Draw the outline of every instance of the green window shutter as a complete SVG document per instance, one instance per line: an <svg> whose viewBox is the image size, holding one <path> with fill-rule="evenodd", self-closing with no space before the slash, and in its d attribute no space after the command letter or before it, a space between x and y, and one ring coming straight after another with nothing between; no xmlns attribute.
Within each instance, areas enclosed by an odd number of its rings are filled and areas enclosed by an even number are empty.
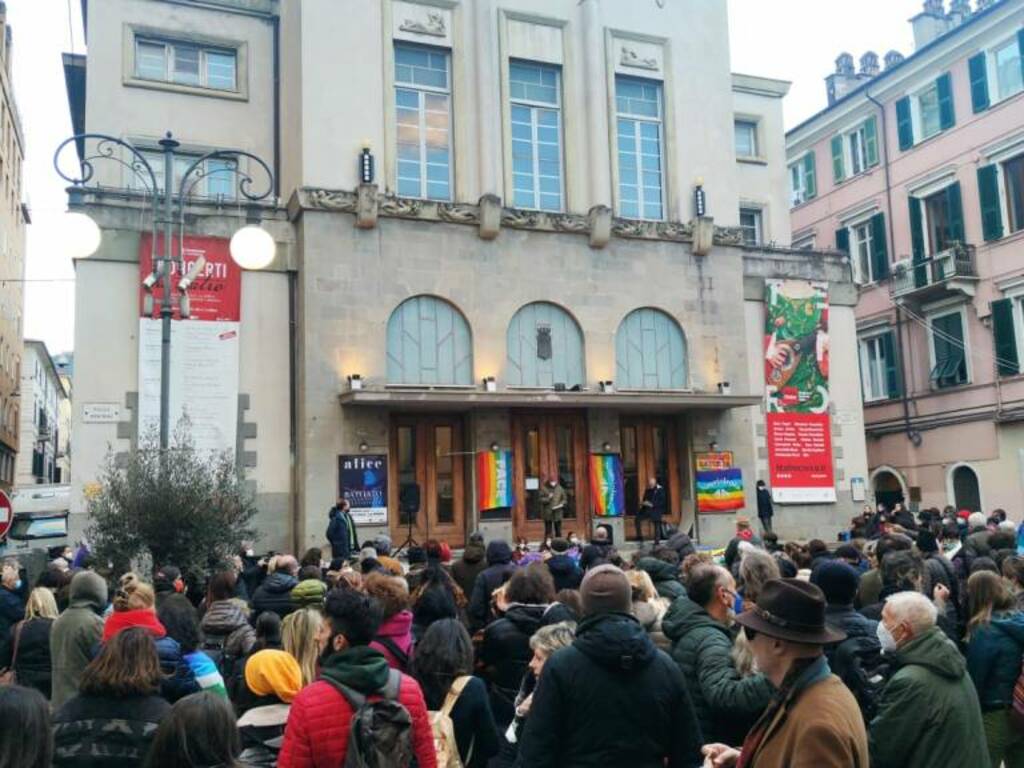
<svg viewBox="0 0 1024 768"><path fill-rule="evenodd" d="M1002 376L1015 375L1020 372L1015 335L1012 299L1001 299L991 302L992 324L993 335L998 374Z"/></svg>
<svg viewBox="0 0 1024 768"><path fill-rule="evenodd" d="M898 137L899 149L903 151L910 149L914 143L913 130L910 101L910 97L903 97L897 101L895 106L896 110Z"/></svg>
<svg viewBox="0 0 1024 768"><path fill-rule="evenodd" d="M984 51L968 59L972 106L974 113L982 112L990 106L990 99L987 78L987 57Z"/></svg>
<svg viewBox="0 0 1024 768"><path fill-rule="evenodd" d="M842 182L844 178L843 136L841 134L832 138L831 143L831 149L834 179L836 183Z"/></svg>
<svg viewBox="0 0 1024 768"><path fill-rule="evenodd" d="M866 165L870 167L878 164L879 160L878 155L877 126L877 121L875 117L872 117L864 123L864 131L866 151Z"/></svg>
<svg viewBox="0 0 1024 768"><path fill-rule="evenodd" d="M998 167L994 164L978 168L977 175L984 241L1000 240L1004 232L1003 228L998 179Z"/></svg>
<svg viewBox="0 0 1024 768"><path fill-rule="evenodd" d="M815 156L813 151L804 156L804 180L805 196L808 200L816 197L816 179Z"/></svg>
<svg viewBox="0 0 1024 768"><path fill-rule="evenodd" d="M895 348L894 335L891 330L881 337L882 348L885 361L886 373L886 383L887 397L892 398L899 397L902 393L900 372Z"/></svg>
<svg viewBox="0 0 1024 768"><path fill-rule="evenodd" d="M835 231L836 250L849 254L850 250L850 245L849 230L846 228L842 228Z"/></svg>
<svg viewBox="0 0 1024 768"><path fill-rule="evenodd" d="M965 243L964 225L960 184L956 182L946 188L946 195L949 215L948 222L948 240Z"/></svg>
<svg viewBox="0 0 1024 768"><path fill-rule="evenodd" d="M940 126L943 131L955 125L955 111L952 90L951 77L949 73L945 73L935 80L938 93L938 97L940 117Z"/></svg>
<svg viewBox="0 0 1024 768"><path fill-rule="evenodd" d="M914 287L922 287L928 284L927 266L923 264L925 257L924 235L922 225L922 203L920 199L913 197L908 198L912 246L912 262L921 266L914 266Z"/></svg>
<svg viewBox="0 0 1024 768"><path fill-rule="evenodd" d="M882 280L889 276L889 262L887 248L885 221L885 214L880 212L872 217L870 223L872 239L872 251L871 256L873 277L876 282Z"/></svg>

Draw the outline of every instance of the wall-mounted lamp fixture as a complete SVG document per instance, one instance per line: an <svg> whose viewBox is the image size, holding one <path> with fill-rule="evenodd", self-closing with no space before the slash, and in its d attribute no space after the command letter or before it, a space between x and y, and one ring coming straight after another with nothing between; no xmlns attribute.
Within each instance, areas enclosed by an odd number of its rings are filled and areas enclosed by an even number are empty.
<svg viewBox="0 0 1024 768"><path fill-rule="evenodd" d="M374 159L370 149L370 143L368 139L364 139L362 149L359 158L359 169L361 182L368 184L373 182L374 176Z"/></svg>
<svg viewBox="0 0 1024 768"><path fill-rule="evenodd" d="M720 394L725 395L731 395L731 384L727 381L722 382L718 382L717 387Z"/></svg>
<svg viewBox="0 0 1024 768"><path fill-rule="evenodd" d="M718 450L718 446L717 442L713 441L712 440L709 444L709 451L712 452L717 452Z"/></svg>
<svg viewBox="0 0 1024 768"><path fill-rule="evenodd" d="M350 390L354 391L363 390L363 381L360 374L352 374L347 377Z"/></svg>
<svg viewBox="0 0 1024 768"><path fill-rule="evenodd" d="M368 445L365 441L361 441L359 445L359 450L364 453L368 451L369 447Z"/></svg>
<svg viewBox="0 0 1024 768"><path fill-rule="evenodd" d="M492 452L498 452L500 449L500 445L496 442L492 442L489 447Z"/></svg>
<svg viewBox="0 0 1024 768"><path fill-rule="evenodd" d="M602 450L606 453L611 452L612 448L612 446L610 442L605 441L602 445Z"/></svg>
<svg viewBox="0 0 1024 768"><path fill-rule="evenodd" d="M706 205L706 196L703 187L703 178L697 178L695 186L694 195L696 215L699 217L705 217L707 208Z"/></svg>
<svg viewBox="0 0 1024 768"><path fill-rule="evenodd" d="M495 377L493 376L488 376L483 378L483 385L486 392L496 392L497 389Z"/></svg>
<svg viewBox="0 0 1024 768"><path fill-rule="evenodd" d="M599 388L602 393L614 393L614 385L612 380L608 380L599 382Z"/></svg>

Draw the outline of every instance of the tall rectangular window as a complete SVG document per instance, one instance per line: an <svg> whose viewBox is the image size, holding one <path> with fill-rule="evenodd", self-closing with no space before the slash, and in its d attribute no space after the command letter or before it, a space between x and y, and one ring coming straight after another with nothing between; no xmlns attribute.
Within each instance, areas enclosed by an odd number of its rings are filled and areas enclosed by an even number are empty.
<svg viewBox="0 0 1024 768"><path fill-rule="evenodd" d="M1009 216L1010 230L1015 232L1024 229L1024 154L1003 163L1002 169L1005 181L1005 186L1007 209Z"/></svg>
<svg viewBox="0 0 1024 768"><path fill-rule="evenodd" d="M852 249L855 273L854 277L856 282L864 284L874 281L871 269L872 237L870 222L865 222L851 227L853 238Z"/></svg>
<svg viewBox="0 0 1024 768"><path fill-rule="evenodd" d="M937 388L942 388L960 385L968 382L967 358L962 313L958 310L951 313L933 316L930 320L930 329L933 364L930 378Z"/></svg>
<svg viewBox="0 0 1024 768"><path fill-rule="evenodd" d="M451 200L452 178L451 149L451 87L450 54L443 50L403 44L395 44L395 86L397 137L397 189L398 195L437 200Z"/></svg>
<svg viewBox="0 0 1024 768"><path fill-rule="evenodd" d="M933 255L944 251L950 247L950 210L948 198L944 190L924 198L925 221L927 240L929 247L929 253Z"/></svg>
<svg viewBox="0 0 1024 768"><path fill-rule="evenodd" d="M743 237L743 242L748 245L757 245L761 243L763 239L762 214L761 210L757 208L740 208L740 226Z"/></svg>
<svg viewBox="0 0 1024 768"><path fill-rule="evenodd" d="M658 82L627 77L616 76L617 129L619 178L619 212L623 217L656 220L664 219L663 146L663 119L662 86Z"/></svg>
<svg viewBox="0 0 1024 768"><path fill-rule="evenodd" d="M509 65L509 72L513 197L515 207L560 212L563 204L560 69L555 66L514 60Z"/></svg>
<svg viewBox="0 0 1024 768"><path fill-rule="evenodd" d="M735 149L737 158L753 158L758 156L757 135L757 122L746 120L736 120L734 124Z"/></svg>
<svg viewBox="0 0 1024 768"><path fill-rule="evenodd" d="M892 353L892 331L887 331L881 334L860 339L859 353L863 395L865 401L873 401L891 397L896 393L890 392L889 372L896 362L888 358Z"/></svg>
<svg viewBox="0 0 1024 768"><path fill-rule="evenodd" d="M219 90L237 91L237 50L166 40L137 38L135 42L135 78L159 81Z"/></svg>
<svg viewBox="0 0 1024 768"><path fill-rule="evenodd" d="M932 84L917 95L919 135L918 140L923 140L938 133L941 129L940 105L938 88L936 84Z"/></svg>
<svg viewBox="0 0 1024 768"><path fill-rule="evenodd" d="M992 54L998 90L998 99L1004 99L1018 92L1024 88L1024 78L1022 78L1022 71L1021 54L1018 41L1015 36L1011 41L994 50Z"/></svg>
<svg viewBox="0 0 1024 768"><path fill-rule="evenodd" d="M861 173L867 168L867 152L864 127L862 126L847 135L847 139L851 170L851 175L856 175Z"/></svg>
<svg viewBox="0 0 1024 768"><path fill-rule="evenodd" d="M205 161L201 169L196 169L189 177L189 186L184 190L190 197L215 198L234 200L237 195L238 176L235 171L236 165L233 160L212 159ZM177 155L175 159L172 183L172 193L177 196L182 178L197 158L195 156ZM141 150L153 170L158 187L157 192L162 193L164 185L164 157L162 152ZM126 188L140 191L153 192L147 187L151 183L143 168L139 174L128 171Z"/></svg>

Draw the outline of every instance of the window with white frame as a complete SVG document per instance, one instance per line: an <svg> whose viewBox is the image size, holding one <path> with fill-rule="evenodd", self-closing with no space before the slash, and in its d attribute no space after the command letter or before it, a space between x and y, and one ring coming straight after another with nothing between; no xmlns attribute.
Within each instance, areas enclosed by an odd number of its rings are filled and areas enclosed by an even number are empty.
<svg viewBox="0 0 1024 768"><path fill-rule="evenodd" d="M623 217L656 220L664 219L663 103L661 82L621 76L617 76L615 81L617 116L617 148L619 183L619 212Z"/></svg>
<svg viewBox="0 0 1024 768"><path fill-rule="evenodd" d="M936 388L946 388L968 383L969 379L967 347L963 313L959 308L948 312L932 314L929 318L930 351L932 366L930 380Z"/></svg>
<svg viewBox="0 0 1024 768"><path fill-rule="evenodd" d="M862 126L847 134L846 139L846 147L850 161L851 174L856 175L862 173L868 167L867 158L867 149L864 126Z"/></svg>
<svg viewBox="0 0 1024 768"><path fill-rule="evenodd" d="M816 193L816 179L815 156L814 152L808 152L799 159L789 165L790 189L790 195L791 205L795 207L815 197Z"/></svg>
<svg viewBox="0 0 1024 768"><path fill-rule="evenodd" d="M1024 77L1022 77L1022 68L1021 53L1017 36L995 48L991 51L990 64L993 86L993 95L997 101L1005 99L1021 91L1024 87Z"/></svg>
<svg viewBox="0 0 1024 768"><path fill-rule="evenodd" d="M865 402L887 399L897 395L896 364L892 330L887 329L862 336L859 340L859 357L863 398Z"/></svg>
<svg viewBox="0 0 1024 768"><path fill-rule="evenodd" d="M763 241L763 213L760 208L748 207L742 207L739 212L740 227L742 234L744 243L748 245L760 245Z"/></svg>
<svg viewBox="0 0 1024 768"><path fill-rule="evenodd" d="M854 273L854 280L862 285L876 281L872 272L873 234L870 220L850 226L850 242Z"/></svg>
<svg viewBox="0 0 1024 768"><path fill-rule="evenodd" d="M237 50L233 49L157 38L135 37L135 78L227 91L237 91Z"/></svg>
<svg viewBox="0 0 1024 768"><path fill-rule="evenodd" d="M509 76L514 205L519 208L559 211L563 209L563 182L560 69L555 66L523 61L512 61L509 65Z"/></svg>
<svg viewBox="0 0 1024 768"><path fill-rule="evenodd" d="M190 175L188 187L183 191L191 197L230 200L236 200L238 180L235 161L226 159L208 159ZM149 163L156 179L158 193L162 193L164 186L164 156L162 152L154 150L140 150ZM184 175L196 160L198 156L176 155L174 161L174 177L172 181L172 193L177 194ZM140 172L127 171L127 188L139 191L154 192L148 189L150 181L143 168Z"/></svg>
<svg viewBox="0 0 1024 768"><path fill-rule="evenodd" d="M815 235L813 233L794 238L790 248L800 250L813 250L815 246Z"/></svg>
<svg viewBox="0 0 1024 768"><path fill-rule="evenodd" d="M944 190L923 198L925 231L927 246L927 253L932 254L940 253L948 249L952 243L950 236L950 220L951 214L948 196Z"/></svg>
<svg viewBox="0 0 1024 768"><path fill-rule="evenodd" d="M734 128L735 150L737 158L758 158L757 121L736 119L734 123Z"/></svg>
<svg viewBox="0 0 1024 768"><path fill-rule="evenodd" d="M452 179L451 146L451 89L450 56L446 50L406 44L396 44L394 50L397 166L397 191L399 195L434 200L452 200Z"/></svg>
<svg viewBox="0 0 1024 768"><path fill-rule="evenodd" d="M1024 229L1024 155L1020 155L1002 163L1001 168L1004 181L1004 191L1010 231L1015 232Z"/></svg>
<svg viewBox="0 0 1024 768"><path fill-rule="evenodd" d="M914 134L917 141L926 139L940 132L941 128L941 121L938 85L933 83L917 93L913 101L914 107L915 127Z"/></svg>

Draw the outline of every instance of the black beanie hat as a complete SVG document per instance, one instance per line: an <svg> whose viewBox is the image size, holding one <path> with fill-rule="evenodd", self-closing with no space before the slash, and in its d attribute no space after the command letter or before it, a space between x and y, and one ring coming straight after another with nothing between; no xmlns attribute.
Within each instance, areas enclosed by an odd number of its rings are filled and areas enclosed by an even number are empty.
<svg viewBox="0 0 1024 768"><path fill-rule="evenodd" d="M860 577L855 568L844 562L837 560L831 560L823 563L812 573L811 582L815 584L822 590L829 605L851 605L857 593L860 581Z"/></svg>

